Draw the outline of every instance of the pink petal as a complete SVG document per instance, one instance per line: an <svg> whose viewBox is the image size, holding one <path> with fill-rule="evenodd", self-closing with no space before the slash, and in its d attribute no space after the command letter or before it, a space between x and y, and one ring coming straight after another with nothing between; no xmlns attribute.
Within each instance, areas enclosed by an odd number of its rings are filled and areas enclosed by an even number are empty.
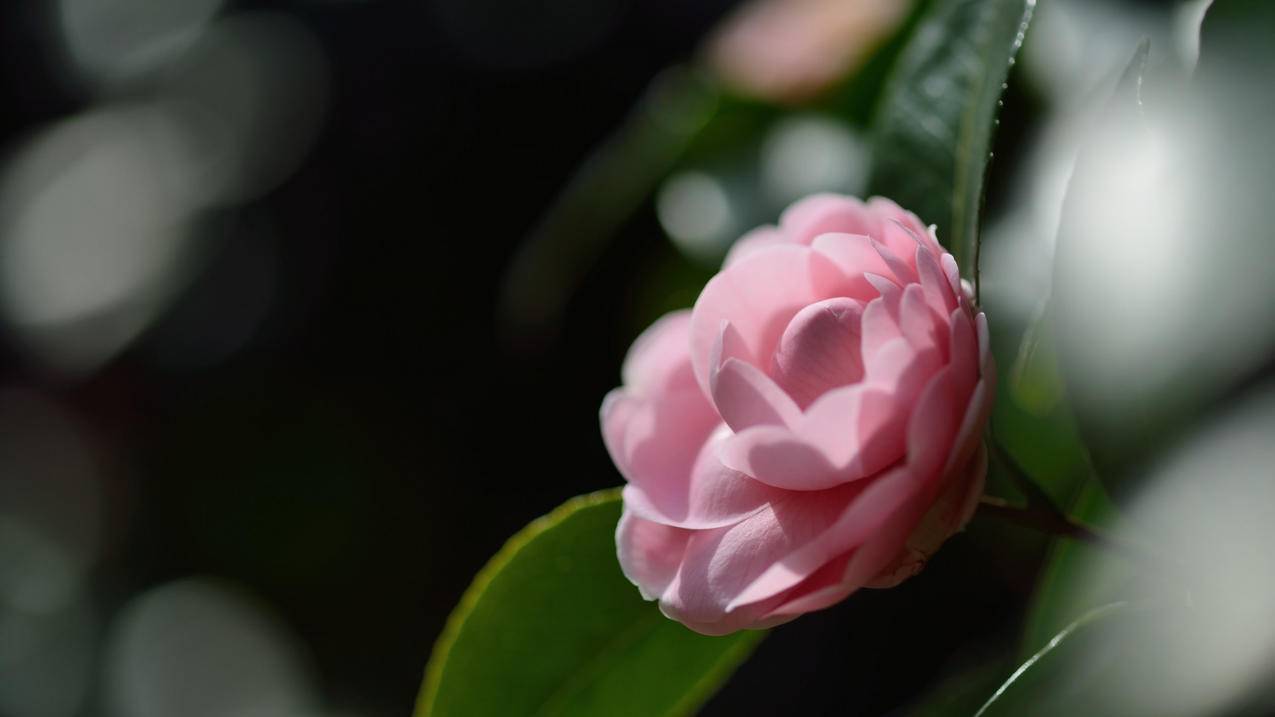
<svg viewBox="0 0 1275 717"><path fill-rule="evenodd" d="M785 597L785 591L791 590L783 604L774 608L770 614L774 616L792 615L832 604L859 587L892 585L915 573L922 566L927 555L913 548L904 549L908 538L945 484L924 462L909 460L908 465L886 473L875 479L849 485L867 487L853 498L843 515L824 532L771 565L737 595L729 608L736 609ZM942 372L928 385L917 411L924 417L914 420L908 428L935 427L947 380ZM834 585L825 582L808 585L802 583L851 550L842 580ZM969 510L975 479L981 491L981 474L970 473L963 490L958 488L961 516ZM951 439L941 426L933 437L938 454L944 455Z"/></svg>
<svg viewBox="0 0 1275 717"><path fill-rule="evenodd" d="M736 329L728 321L723 321L717 338L714 343L710 352L709 364L710 370L717 370L728 359L737 359L750 364L757 364L751 352Z"/></svg>
<svg viewBox="0 0 1275 717"><path fill-rule="evenodd" d="M883 293L880 297L869 302L864 309L860 323L861 331L861 359L866 368L873 357L892 342L900 339L902 335L897 318L898 313L897 308L901 302L902 292Z"/></svg>
<svg viewBox="0 0 1275 717"><path fill-rule="evenodd" d="M725 468L716 459L716 442L729 433L711 404L693 380L650 396L638 395L627 387L611 392L603 402L601 420L604 440L614 462L631 485L626 489L627 505L645 518L683 527L705 527L731 523L747 515L772 497L768 487ZM658 331L649 331L639 345L649 347L663 340ZM650 354L640 350L633 352L640 360ZM680 364L689 366L689 357L684 355Z"/></svg>
<svg viewBox="0 0 1275 717"><path fill-rule="evenodd" d="M714 615L732 611L746 603L754 603L776 595L787 587L759 590L768 594L762 598L741 601L741 594L787 557L822 539L856 495L863 491L859 484L853 483L840 488L816 493L791 493L787 500L777 502L736 525L714 531L699 531L689 544L680 572L680 605L697 620L710 621ZM815 571L825 560L811 567L801 578Z"/></svg>
<svg viewBox="0 0 1275 717"><path fill-rule="evenodd" d="M880 580L882 571L890 570L890 587L915 574L924 565L909 565L900 570L890 568L904 547L911 528L919 522L923 501L913 498L894 511L880 530L842 560L832 563L830 567L840 567L835 582L823 586L802 584L785 603L771 611L775 615L795 615L832 606L862 587L886 587Z"/></svg>
<svg viewBox="0 0 1275 717"><path fill-rule="evenodd" d="M819 235L827 233L841 233L873 236L878 229L878 220L859 199L831 194L819 194L797 201L781 214L780 225L790 240L807 245L813 242Z"/></svg>
<svg viewBox="0 0 1275 717"><path fill-rule="evenodd" d="M903 430L907 414L906 404L897 402L893 393L877 385L858 384L830 392L813 404L803 418L798 430L802 440L818 448L828 463L834 467L843 482L875 474L903 456L905 445Z"/></svg>
<svg viewBox="0 0 1275 717"><path fill-rule="evenodd" d="M959 269L955 259L950 253L943 252L941 255L940 263L945 275L948 280L950 288L954 295L959 296L961 293L961 287Z"/></svg>
<svg viewBox="0 0 1275 717"><path fill-rule="evenodd" d="M900 259L901 263L908 267L907 276L899 275L901 281L913 282L918 281L914 266L908 264L918 249L924 249L925 245L921 237L917 232L895 219L888 219L882 222L882 233L877 239L883 246Z"/></svg>
<svg viewBox="0 0 1275 717"><path fill-rule="evenodd" d="M883 243L879 241L874 241L873 246L877 253L890 269L893 279L901 285L918 282L918 278L915 270Z"/></svg>
<svg viewBox="0 0 1275 717"><path fill-rule="evenodd" d="M600 411L600 420L604 443L613 461L622 474L628 479L628 449L625 440L628 428L635 416L642 407L643 402L635 398L625 389L619 387L609 392L604 399Z"/></svg>
<svg viewBox="0 0 1275 717"><path fill-rule="evenodd" d="M640 394L649 394L682 387L694 379L690 366L690 341L691 311L681 310L664 315L649 327L632 344L622 365L622 378L626 387Z"/></svg>
<svg viewBox="0 0 1275 717"><path fill-rule="evenodd" d="M787 428L775 426L755 426L736 434L723 442L720 454L722 463L761 482L779 489L801 491L822 490L844 483L847 479L828 459L819 448L807 442Z"/></svg>
<svg viewBox="0 0 1275 717"><path fill-rule="evenodd" d="M829 259L844 275L844 285L839 288L838 295L867 301L873 299L880 292L873 284L867 274L885 275L891 273L889 268L875 250L869 237L861 235L838 233L825 233L815 238L811 248Z"/></svg>
<svg viewBox="0 0 1275 717"><path fill-rule="evenodd" d="M761 606L735 612L722 614L713 622L698 621L690 617L674 603L661 602L660 607L665 616L678 621L689 629L700 634L712 637L724 636L743 630L766 630L791 621L798 615L781 616L768 614L770 609Z"/></svg>
<svg viewBox="0 0 1275 717"><path fill-rule="evenodd" d="M891 587L920 571L947 538L964 527L974 513L983 492L987 466L987 453L981 437L991 406L989 384L980 381L975 390L948 458L938 479L930 481L930 487L923 492L925 511L890 566L882 569L881 573L865 583L865 587ZM942 489L936 498L926 497L936 489Z"/></svg>
<svg viewBox="0 0 1275 717"><path fill-rule="evenodd" d="M859 348L860 318L864 307L856 301L845 298L834 298L811 304L797 313L784 332L774 356L773 376L776 382L803 408L830 389L851 384L862 378L863 368Z"/></svg>
<svg viewBox="0 0 1275 717"><path fill-rule="evenodd" d="M891 200L878 196L869 199L867 205L884 223L892 221L902 224L910 233L920 237L922 242L929 244L932 251L941 252L941 247L931 234L924 222L913 213L902 208Z"/></svg>
<svg viewBox="0 0 1275 717"><path fill-rule="evenodd" d="M935 322L935 318L921 286L917 284L909 284L903 293L899 308L899 326L902 334L915 349L922 350L939 345ZM946 311L942 316L947 317Z"/></svg>
<svg viewBox="0 0 1275 717"><path fill-rule="evenodd" d="M967 461L969 457L982 443L982 433L989 419L994 401L995 376L993 372L980 380L972 392L953 443L953 447L943 468L943 474L949 474L958 466Z"/></svg>
<svg viewBox="0 0 1275 717"><path fill-rule="evenodd" d="M941 357L937 348L933 347L918 350L902 337L889 342L875 353L865 358L865 382L889 390L900 406L910 406L931 376L942 367Z"/></svg>
<svg viewBox="0 0 1275 717"><path fill-rule="evenodd" d="M784 243L788 241L786 235L776 226L768 225L753 229L735 241L724 260L723 266L728 266L738 261L744 257L760 249L771 245Z"/></svg>
<svg viewBox="0 0 1275 717"><path fill-rule="evenodd" d="M986 317L984 313L980 312L975 318L977 331L980 361L980 365L984 375L988 374L992 359L992 355L990 349L990 335Z"/></svg>
<svg viewBox="0 0 1275 717"><path fill-rule="evenodd" d="M622 571L626 577L637 586L644 599L651 600L659 598L674 580L693 532L660 524L640 518L625 509L616 528L617 555Z"/></svg>
<svg viewBox="0 0 1275 717"><path fill-rule="evenodd" d="M841 274L827 258L804 246L779 244L758 249L726 267L705 286L693 309L691 329L691 356L697 379L705 392L709 393L710 356L725 321L738 333L750 356L768 366L778 340L791 318L804 306L832 296L829 292L841 281Z"/></svg>
<svg viewBox="0 0 1275 717"><path fill-rule="evenodd" d="M965 404L962 398L955 395L954 381L950 367L945 367L932 377L917 401L907 428L908 451L907 462L910 469L920 476L932 476L937 475L947 459L965 412Z"/></svg>
<svg viewBox="0 0 1275 717"><path fill-rule="evenodd" d="M777 488L799 491L824 490L877 473L902 457L906 447L904 437L907 415L906 407L897 404L892 394L879 387L856 384L831 391L819 399L801 419L797 427L757 426L738 433L722 443L721 456L723 464Z"/></svg>
<svg viewBox="0 0 1275 717"><path fill-rule="evenodd" d="M641 517L677 527L703 529L720 527L740 521L772 501L784 497L781 492L727 467L717 458L721 443L733 434L723 425L703 446L692 467L682 472L643 473L631 478L624 491L625 506Z"/></svg>
<svg viewBox="0 0 1275 717"><path fill-rule="evenodd" d="M942 492L930 508L908 541L910 548L927 556L933 555L946 539L963 528L969 521L976 509L983 492L987 467L987 449L980 440L974 452L948 478Z"/></svg>
<svg viewBox="0 0 1275 717"><path fill-rule="evenodd" d="M877 291L880 296L884 297L889 294L897 295L901 288L891 279L876 273L869 272L864 275L866 279Z"/></svg>
<svg viewBox="0 0 1275 717"><path fill-rule="evenodd" d="M871 480L851 483L840 489L849 497L842 512L831 520L824 519L818 522L821 532L804 540L773 560L737 591L730 604L730 610L770 599L797 585L836 557L865 543L878 533L885 524L894 518L894 514L915 495L922 486L910 476L906 468L898 468Z"/></svg>
<svg viewBox="0 0 1275 717"><path fill-rule="evenodd" d="M918 495L893 515L891 519L882 530L856 552L847 566L843 581L846 586L883 588L892 587L915 575L924 567L925 557L907 551L908 560L901 561L897 558L906 550L908 536L921 519L930 498L924 495Z"/></svg>
<svg viewBox="0 0 1275 717"><path fill-rule="evenodd" d="M795 586L782 594L782 602L768 613L772 616L779 616L783 615L795 617L805 613L830 607L846 598L853 590L843 584L843 575L855 550L851 550L832 559Z"/></svg>
<svg viewBox="0 0 1275 717"><path fill-rule="evenodd" d="M892 587L919 572L949 537L962 529L972 516L983 493L987 457L985 448L980 444L978 452L955 474L946 480L943 491L931 504L907 538L906 544L900 547L892 564L882 569L865 587L884 588Z"/></svg>
<svg viewBox="0 0 1275 717"><path fill-rule="evenodd" d="M932 308L940 316L948 316L952 310L956 309L958 304L956 294L952 291L949 283L933 253L919 246L914 253L921 284Z"/></svg>
<svg viewBox="0 0 1275 717"><path fill-rule="evenodd" d="M661 475L686 476L711 432L719 421L698 390L685 390L664 396L659 400L641 401L637 407L605 416L604 423L608 432L619 422L625 421L621 450L612 456L628 480L641 480L644 476Z"/></svg>
<svg viewBox="0 0 1275 717"><path fill-rule="evenodd" d="M795 425L801 416L800 408L777 384L753 365L731 357L726 360L719 369L713 372L711 379L711 395L718 412L730 427L736 431L759 425L773 425L788 426Z"/></svg>

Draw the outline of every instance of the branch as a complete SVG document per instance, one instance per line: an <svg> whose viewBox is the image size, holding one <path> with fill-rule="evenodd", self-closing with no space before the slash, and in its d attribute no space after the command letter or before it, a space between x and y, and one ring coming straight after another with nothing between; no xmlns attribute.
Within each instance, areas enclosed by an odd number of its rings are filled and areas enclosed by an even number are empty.
<svg viewBox="0 0 1275 717"><path fill-rule="evenodd" d="M1024 527L1030 528L1049 534L1083 540L1096 544L1112 544L1111 540L1093 528L1068 517L1045 510L1015 505L999 497L985 495L980 500L979 511L984 514L992 515Z"/></svg>
<svg viewBox="0 0 1275 717"><path fill-rule="evenodd" d="M993 515L1004 520L1048 534L1080 540L1107 548L1128 558L1147 563L1162 564L1163 560L1151 552L1113 537L1068 515L1053 499L992 436L989 441L992 455L1006 472L1014 484L1026 498L1026 505L1019 506L996 496L983 496L980 501L980 513Z"/></svg>

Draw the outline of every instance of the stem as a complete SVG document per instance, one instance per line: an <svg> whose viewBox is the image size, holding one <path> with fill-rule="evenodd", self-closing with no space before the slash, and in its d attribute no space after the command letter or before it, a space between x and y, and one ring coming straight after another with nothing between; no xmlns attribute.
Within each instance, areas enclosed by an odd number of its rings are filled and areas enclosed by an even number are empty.
<svg viewBox="0 0 1275 717"><path fill-rule="evenodd" d="M999 497L985 495L980 500L980 513L992 515L1024 527L1031 528L1048 534L1083 540L1096 544L1113 545L1112 541L1092 527L1085 525L1066 516L1057 514L1050 511L1015 505Z"/></svg>
<svg viewBox="0 0 1275 717"><path fill-rule="evenodd" d="M1012 523L1051 535L1085 541L1089 544L1099 546L1134 562L1157 567L1162 573L1171 574L1183 572L1180 567L1135 543L1130 543L1113 537L1093 527L1046 508L1015 505L999 497L985 495L980 500L979 513L994 516Z"/></svg>
<svg viewBox="0 0 1275 717"><path fill-rule="evenodd" d="M980 500L980 512L1051 535L1080 540L1100 546L1134 561L1178 572L1178 569L1153 552L1139 546L1111 536L1070 516L1047 494L993 437L989 441L993 457L1004 469L1016 486L1026 496L1026 505L1020 506L998 497L985 495Z"/></svg>
<svg viewBox="0 0 1275 717"><path fill-rule="evenodd" d="M986 514L994 515L1004 520L1048 534L1085 541L1095 545L1100 545L1127 556L1140 558L1147 556L1147 552L1114 539L1093 527L1071 518L1004 448L993 436L989 441L992 455L1005 471L1017 488L1026 498L1026 506L1018 506L996 496L983 496L980 501L980 510Z"/></svg>
<svg viewBox="0 0 1275 717"><path fill-rule="evenodd" d="M1016 487L1026 498L1028 507L1053 514L1055 517L1069 520L1066 514L1053 499L1004 448L993 436L990 441L992 456L1000 464Z"/></svg>

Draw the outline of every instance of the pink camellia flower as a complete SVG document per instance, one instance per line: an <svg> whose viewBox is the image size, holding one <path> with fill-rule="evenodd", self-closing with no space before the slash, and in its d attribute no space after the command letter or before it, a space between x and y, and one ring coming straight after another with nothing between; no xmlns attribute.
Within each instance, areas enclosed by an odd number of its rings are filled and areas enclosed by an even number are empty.
<svg viewBox="0 0 1275 717"><path fill-rule="evenodd" d="M987 460L981 436L991 404L994 381L985 316L977 312L953 260L916 216L887 200L818 195L799 201L783 213L779 226L756 229L738 241L691 311L674 312L660 319L636 340L623 366L624 386L607 395L600 413L607 449L627 481L617 539L621 568L647 599L658 599L664 613L705 635L772 626L838 602L860 587L890 587L917 573L945 539L967 523L982 492Z"/></svg>

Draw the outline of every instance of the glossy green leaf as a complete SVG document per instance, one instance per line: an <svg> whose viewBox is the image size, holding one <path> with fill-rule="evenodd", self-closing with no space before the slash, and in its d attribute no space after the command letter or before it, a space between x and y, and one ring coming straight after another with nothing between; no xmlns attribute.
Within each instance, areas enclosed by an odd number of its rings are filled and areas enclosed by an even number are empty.
<svg viewBox="0 0 1275 717"><path fill-rule="evenodd" d="M1164 582L1134 602L1111 603L1089 611L1063 628L1025 662L990 697L975 717L1073 717L1080 716L1143 717L1271 714L1275 694L1257 676L1266 674L1266 661L1261 652L1243 653L1244 636L1218 632L1227 618L1220 618L1219 606L1171 582Z"/></svg>
<svg viewBox="0 0 1275 717"><path fill-rule="evenodd" d="M1076 676L1076 667L1086 661L1093 662L1096 655L1105 652L1106 642L1100 632L1128 608L1127 603L1113 603L1086 613L1060 631L1042 648L1016 669L977 712L975 717L995 717L999 715L1024 715L1101 714L1093 711L1073 711L1086 704L1089 697L1072 682Z"/></svg>
<svg viewBox="0 0 1275 717"><path fill-rule="evenodd" d="M1114 601L1122 595L1123 580L1128 578L1134 568L1125 557L1106 547L1072 539L1058 538L1052 545L1037 581L1037 588L1028 610L1023 631L1022 652L1027 656L1040 649L1078 615ZM1083 482L1075 499L1064 504L1064 509L1075 519L1092 524L1108 523L1114 511L1096 479Z"/></svg>
<svg viewBox="0 0 1275 717"><path fill-rule="evenodd" d="M1227 73L1253 73L1255 79L1267 77L1266 73L1275 67L1275 51L1270 42L1271 33L1275 31L1275 4L1265 0L1212 0L1204 16L1200 30L1200 65L1204 72L1212 72L1215 65ZM1269 84L1265 83L1268 94Z"/></svg>
<svg viewBox="0 0 1275 717"><path fill-rule="evenodd" d="M870 186L873 193L888 196L937 226L940 240L954 252L965 274L977 281L979 216L985 175L991 155L991 144L1002 92L1032 15L1036 0L936 0L907 45L887 85L874 125L874 164Z"/></svg>
<svg viewBox="0 0 1275 717"><path fill-rule="evenodd" d="M688 714L697 709L748 655L764 633L747 631L720 638L703 637L664 617L652 603L646 602L620 572L615 556L614 533L621 507L618 489L577 497L522 530L483 568L449 620L431 658L416 711L417 717L471 717L525 715L603 715L645 717Z"/></svg>

